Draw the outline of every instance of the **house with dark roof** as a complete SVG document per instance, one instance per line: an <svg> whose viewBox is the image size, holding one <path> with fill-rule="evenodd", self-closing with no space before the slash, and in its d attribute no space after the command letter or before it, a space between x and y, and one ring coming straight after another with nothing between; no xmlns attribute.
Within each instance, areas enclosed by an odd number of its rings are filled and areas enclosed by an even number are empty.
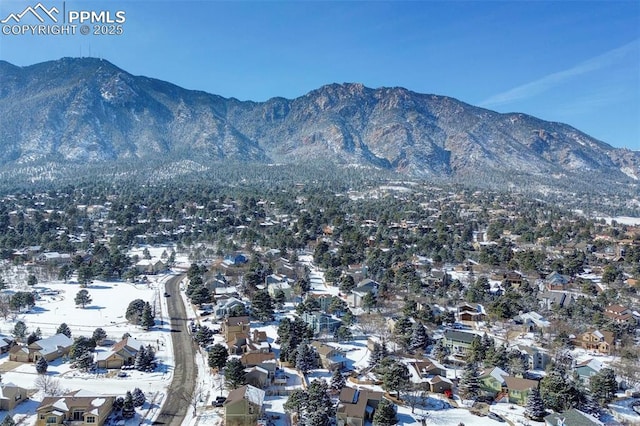
<svg viewBox="0 0 640 426"><path fill-rule="evenodd" d="M338 407L336 411L337 426L364 426L366 422L371 422L373 418L375 411L383 397L383 393L381 392L364 389L360 390L349 387L344 387L339 394L339 400Z"/></svg>
<svg viewBox="0 0 640 426"><path fill-rule="evenodd" d="M236 333L241 333L247 335L250 333L250 320L249 316L240 316L238 317L228 317L223 320L221 326L221 332L225 339L225 341L230 341L234 339Z"/></svg>
<svg viewBox="0 0 640 426"><path fill-rule="evenodd" d="M361 307L363 298L365 297L367 293L371 293L375 296L377 296L379 285L377 282L370 279L364 279L358 283L357 287L353 289L348 297L348 301L351 306L356 307Z"/></svg>
<svg viewBox="0 0 640 426"><path fill-rule="evenodd" d="M46 426L54 424L95 425L99 426L104 425L113 408L113 404L115 400L116 396L99 395L82 390L78 390L62 396L56 397L45 397L36 409L37 417L35 426Z"/></svg>
<svg viewBox="0 0 640 426"><path fill-rule="evenodd" d="M456 330L446 330L444 333L443 343L449 350L452 355L462 355L466 354L470 347L473 340L479 336L478 334L465 332Z"/></svg>
<svg viewBox="0 0 640 426"><path fill-rule="evenodd" d="M262 408L265 396L265 391L254 386L250 385L245 385L231 391L223 405L224 409L224 424L228 426L255 426L262 413Z"/></svg>

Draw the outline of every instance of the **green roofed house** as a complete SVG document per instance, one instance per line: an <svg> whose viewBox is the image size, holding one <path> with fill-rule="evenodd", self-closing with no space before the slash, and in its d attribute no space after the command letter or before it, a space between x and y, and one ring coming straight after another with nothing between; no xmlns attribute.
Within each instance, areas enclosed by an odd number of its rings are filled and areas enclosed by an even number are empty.
<svg viewBox="0 0 640 426"><path fill-rule="evenodd" d="M604 423L592 416L576 409L571 409L562 413L555 413L548 415L544 418L545 426L604 426Z"/></svg>

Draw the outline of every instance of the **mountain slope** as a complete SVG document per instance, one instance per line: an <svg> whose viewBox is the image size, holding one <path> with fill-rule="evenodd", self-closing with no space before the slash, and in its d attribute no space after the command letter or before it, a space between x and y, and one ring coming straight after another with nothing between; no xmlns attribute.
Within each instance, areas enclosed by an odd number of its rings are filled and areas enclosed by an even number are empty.
<svg viewBox="0 0 640 426"><path fill-rule="evenodd" d="M89 162L156 157L160 155L204 161L227 159L264 162L297 162L321 159L343 164L355 164L392 170L414 176L462 177L474 175L477 171L503 173L511 171L536 176L595 173L619 180L640 176L640 153L614 148L564 124L547 122L522 114L502 114L469 105L449 97L420 94L401 88L370 89L360 84L330 84L293 100L274 98L262 103L245 102L181 88L155 79L133 76L106 61L92 58L74 59L67 58L22 68L0 61L0 164L27 164L45 160L60 162Z"/></svg>

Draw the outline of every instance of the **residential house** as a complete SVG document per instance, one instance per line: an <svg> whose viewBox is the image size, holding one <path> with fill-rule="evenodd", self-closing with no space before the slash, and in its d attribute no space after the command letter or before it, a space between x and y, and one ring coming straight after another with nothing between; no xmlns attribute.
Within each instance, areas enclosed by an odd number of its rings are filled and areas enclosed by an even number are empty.
<svg viewBox="0 0 640 426"><path fill-rule="evenodd" d="M68 354L74 340L60 333L53 336L36 341L27 346L15 346L10 349L9 354L10 361L27 362L36 362L41 356L49 362Z"/></svg>
<svg viewBox="0 0 640 426"><path fill-rule="evenodd" d="M264 363L273 363L275 360L275 354L272 352L265 353L256 352L252 353L243 353L240 359L242 364L246 367L261 366L264 368Z"/></svg>
<svg viewBox="0 0 640 426"><path fill-rule="evenodd" d="M96 353L95 358L96 364L98 368L113 369L119 369L124 366L133 365L135 361L136 355L143 343L134 339L131 337L126 337L106 351L101 351Z"/></svg>
<svg viewBox="0 0 640 426"><path fill-rule="evenodd" d="M383 397L383 392L362 389L360 390L349 387L344 387L339 394L339 402L336 412L337 426L364 426L366 422L371 422L373 418L375 411Z"/></svg>
<svg viewBox="0 0 640 426"><path fill-rule="evenodd" d="M47 252L40 254L37 258L38 263L44 263L48 264L59 265L71 263L71 255L67 253L51 252Z"/></svg>
<svg viewBox="0 0 640 426"><path fill-rule="evenodd" d="M486 319L486 314L485 310L483 306L479 304L471 305L473 304L464 303L459 305L457 309L457 321L461 323L466 325L473 326Z"/></svg>
<svg viewBox="0 0 640 426"><path fill-rule="evenodd" d="M265 391L254 386L250 385L245 385L241 387L231 391L223 405L224 407L224 424L228 426L255 426L262 413L262 408L265 396Z"/></svg>
<svg viewBox="0 0 640 426"><path fill-rule="evenodd" d="M575 303L575 297L567 292L561 291L546 291L538 294L537 298L538 298L540 306L550 311L555 305L560 308L565 307L569 307Z"/></svg>
<svg viewBox="0 0 640 426"><path fill-rule="evenodd" d="M282 291L284 295L285 301L291 301L293 298L293 288L286 278L272 274L266 278L267 284L267 291L270 296L275 299L276 295L279 291Z"/></svg>
<svg viewBox="0 0 640 426"><path fill-rule="evenodd" d="M573 408L569 410L561 413L554 413L544 417L545 426L604 426L605 424L596 418L579 410Z"/></svg>
<svg viewBox="0 0 640 426"><path fill-rule="evenodd" d="M221 332L225 339L225 341L230 341L234 338L236 333L242 333L248 335L250 331L250 321L249 316L241 316L237 317L229 317L225 318L222 322L221 328Z"/></svg>
<svg viewBox="0 0 640 426"><path fill-rule="evenodd" d="M514 321L518 324L523 325L524 331L527 332L531 332L549 327L551 323L547 320L540 314L534 311L530 312L526 312L514 317Z"/></svg>
<svg viewBox="0 0 640 426"><path fill-rule="evenodd" d="M165 263L158 259L142 259L137 262L135 266L138 273L143 274L156 274L166 270L167 267Z"/></svg>
<svg viewBox="0 0 640 426"><path fill-rule="evenodd" d="M8 353L10 349L16 344L15 340L11 337L10 336L0 335L0 354Z"/></svg>
<svg viewBox="0 0 640 426"><path fill-rule="evenodd" d="M424 381L429 385L429 391L433 393L447 394L451 394L453 390L453 382L444 376L437 375L428 378Z"/></svg>
<svg viewBox="0 0 640 426"><path fill-rule="evenodd" d="M266 386L270 384L272 376L269 371L259 366L253 366L244 370L245 374L245 379L246 383L255 387L262 389Z"/></svg>
<svg viewBox="0 0 640 426"><path fill-rule="evenodd" d="M511 403L515 403L519 405L525 405L530 392L534 389L538 387L538 381L521 378L513 377L499 367L495 367L484 370L479 377L480 387L484 392L499 401L506 399Z"/></svg>
<svg viewBox="0 0 640 426"><path fill-rule="evenodd" d="M363 298L365 297L367 293L372 293L375 297L378 292L379 285L380 284L370 279L365 279L360 281L356 287L352 290L350 295L348 295L347 299L349 304L353 307L361 307Z"/></svg>
<svg viewBox="0 0 640 426"><path fill-rule="evenodd" d="M323 343L318 341L314 341L310 344L315 348L319 355L322 367L326 369L331 370L341 369L345 367L346 363L346 358L342 352L338 349L332 346Z"/></svg>
<svg viewBox="0 0 640 426"><path fill-rule="evenodd" d="M515 271L511 271L506 273L503 275L503 281L508 283L513 287L517 289L518 288L523 284L523 278L521 274Z"/></svg>
<svg viewBox="0 0 640 426"><path fill-rule="evenodd" d="M527 363L527 368L530 370L544 370L550 361L549 354L543 349L535 347L529 346L515 346L514 349L519 351L526 359Z"/></svg>
<svg viewBox="0 0 640 426"><path fill-rule="evenodd" d="M454 330L446 330L444 334L444 344L449 350L452 355L462 355L466 354L470 347L473 340L480 336L477 334Z"/></svg>
<svg viewBox="0 0 640 426"><path fill-rule="evenodd" d="M613 321L618 324L628 324L633 326L637 325L637 321L630 309L620 305L615 304L607 307L605 309L604 315Z"/></svg>
<svg viewBox="0 0 640 426"><path fill-rule="evenodd" d="M415 370L419 377L424 378L432 377L438 375L446 377L446 369L442 366L431 361L427 360L428 361L415 361L410 363L410 366Z"/></svg>
<svg viewBox="0 0 640 426"><path fill-rule="evenodd" d="M585 386L589 386L590 382L590 378L595 375L603 368L603 364L599 360L593 359L589 359L575 364L573 369Z"/></svg>
<svg viewBox="0 0 640 426"><path fill-rule="evenodd" d="M587 350L594 350L604 354L610 354L614 344L614 333L607 331L594 330L592 331L588 331L580 335L578 339L574 341L576 345L578 345Z"/></svg>
<svg viewBox="0 0 640 426"><path fill-rule="evenodd" d="M214 308L214 313L217 319L221 319L226 317L230 315L233 311L239 307L245 309L245 304L240 300L234 297L229 297L227 298L222 298L218 300Z"/></svg>
<svg viewBox="0 0 640 426"><path fill-rule="evenodd" d="M301 317L304 322L311 327L315 335L323 334L324 333L333 335L337 329L341 326L342 322L338 319L333 317L330 315L320 312L304 312Z"/></svg>
<svg viewBox="0 0 640 426"><path fill-rule="evenodd" d="M554 271L547 276L545 280L545 285L547 290L554 291L558 291L565 290L568 283L567 278L558 273Z"/></svg>
<svg viewBox="0 0 640 426"><path fill-rule="evenodd" d="M54 397L45 397L36 409L37 417L35 426L46 426L54 424L95 425L99 426L104 425L113 408L113 404L115 400L116 396L99 395L82 390L78 390L62 396Z"/></svg>
<svg viewBox="0 0 640 426"><path fill-rule="evenodd" d="M222 265L226 267L233 266L239 266L247 263L249 259L248 258L247 256L241 253L236 253L232 254L226 255L222 263Z"/></svg>
<svg viewBox="0 0 640 426"><path fill-rule="evenodd" d="M28 393L27 389L8 382L9 383L0 383L0 410L11 411L19 404L28 398Z"/></svg>

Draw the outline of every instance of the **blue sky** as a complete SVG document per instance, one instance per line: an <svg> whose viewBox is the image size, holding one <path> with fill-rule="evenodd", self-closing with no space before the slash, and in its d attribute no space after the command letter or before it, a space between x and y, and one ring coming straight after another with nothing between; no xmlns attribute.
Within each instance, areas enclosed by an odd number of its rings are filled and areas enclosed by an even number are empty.
<svg viewBox="0 0 640 426"><path fill-rule="evenodd" d="M245 100L261 101L276 96L292 98L331 82L360 82L370 87L401 86L417 92L445 95L501 112L524 112L547 120L564 122L614 146L640 150L640 1L414 1L410 2L364 1L280 2L270 1L90 1L67 0L66 10L125 10L124 34L119 36L20 36L0 35L0 59L23 66L67 56L100 56L133 74L154 77L185 87ZM38 1L1 1L0 19ZM61 5L63 0L41 0L45 6Z"/></svg>

